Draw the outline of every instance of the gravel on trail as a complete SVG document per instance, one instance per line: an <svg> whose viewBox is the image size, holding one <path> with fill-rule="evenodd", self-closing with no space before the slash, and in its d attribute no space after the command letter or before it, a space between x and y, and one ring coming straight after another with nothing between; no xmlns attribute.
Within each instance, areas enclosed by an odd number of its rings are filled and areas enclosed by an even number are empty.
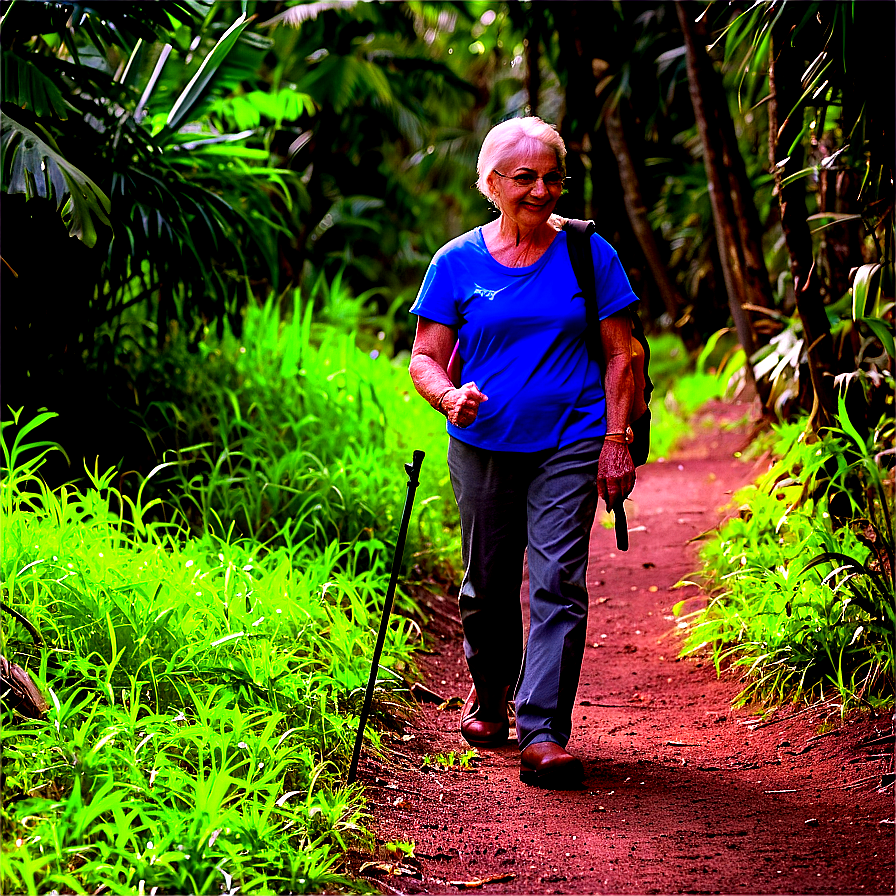
<svg viewBox="0 0 896 896"><path fill-rule="evenodd" d="M594 524L588 580L590 599L588 638L569 750L585 763L586 779L580 791L547 791L521 784L514 731L507 747L473 752L458 734L459 707L469 688L454 597L433 592L420 595L431 608L418 709L389 744L390 756L382 761L365 751L360 768L378 847L376 856L354 856L353 869L383 893L620 894L894 894L894 845L893 732L890 717L854 713L841 723L839 705L786 706L765 714L755 707L731 709L740 684L729 675L718 677L709 658L678 659L682 639L671 607L685 599L696 608L705 598L696 585L674 587L698 568L694 540L737 509L729 506L734 492L767 468L768 458L740 459L750 437L747 429L725 426L745 415L748 405L715 403L696 422L695 435L673 458L641 468L628 510L631 550L617 551L613 529ZM414 845L412 854L397 853L384 845L395 841Z"/></svg>

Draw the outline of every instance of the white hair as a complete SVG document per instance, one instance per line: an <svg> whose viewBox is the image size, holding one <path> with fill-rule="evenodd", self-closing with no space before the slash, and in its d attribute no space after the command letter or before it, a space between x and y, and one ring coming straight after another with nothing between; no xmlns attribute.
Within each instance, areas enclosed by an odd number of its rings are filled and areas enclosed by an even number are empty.
<svg viewBox="0 0 896 896"><path fill-rule="evenodd" d="M558 166L565 175L565 164L566 148L563 140L553 126L536 117L525 117L509 119L494 126L484 139L479 155L477 165L478 178L476 186L482 194L491 200L487 181L490 174L507 161L514 159L537 143L552 150L556 156Z"/></svg>

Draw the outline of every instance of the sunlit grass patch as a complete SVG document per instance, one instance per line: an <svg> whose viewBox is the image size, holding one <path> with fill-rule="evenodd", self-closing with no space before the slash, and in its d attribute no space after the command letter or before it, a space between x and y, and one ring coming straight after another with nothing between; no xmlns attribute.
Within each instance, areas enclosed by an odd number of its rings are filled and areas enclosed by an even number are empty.
<svg viewBox="0 0 896 896"><path fill-rule="evenodd" d="M701 552L707 588L713 599L706 609L688 616L685 652L710 651L717 669L730 665L742 672L744 687L738 701L814 700L834 696L845 709L858 705L879 707L893 704L896 603L893 581L892 473L881 466L882 455L874 446L893 438L886 425L869 436L867 443L840 427L821 440L805 439L805 422L776 426L778 458L767 475L735 496L742 512L708 537ZM836 520L831 516L834 503L844 516Z"/></svg>
<svg viewBox="0 0 896 896"><path fill-rule="evenodd" d="M695 359L691 358L679 337L672 333L662 333L649 336L651 351L650 374L655 386L651 401L650 461L669 457L682 442L693 434L692 417L708 402L725 396L738 362L738 358L722 358L724 365L718 369L710 365L711 351L717 340L711 340L710 350L705 350Z"/></svg>
<svg viewBox="0 0 896 896"><path fill-rule="evenodd" d="M417 449L428 454L421 471L420 505L408 537L408 556L425 559L457 554L456 515L445 460L447 441L444 420L414 392L405 361L391 362L385 355L359 350L354 334L312 322L310 302L303 307L297 294L289 315L274 302L248 307L240 335L225 327L220 336L209 330L194 348L183 334L174 334L159 356L138 355L129 360L142 392L143 424L158 453L167 463L146 486L151 494L165 494L198 532L234 533L274 545L312 544L322 551L333 541L356 544L360 556L391 549L406 487L403 465ZM171 368L183 372L169 383Z"/></svg>
<svg viewBox="0 0 896 896"><path fill-rule="evenodd" d="M381 552L359 554L355 546L332 543L321 553L307 545L266 547L240 537L191 536L187 528L148 518L139 502L128 502L111 485L111 475L94 476L94 488L48 490L23 441L7 454L2 489L4 532L2 551L3 599L37 626L46 644L37 646L17 624L3 626L2 653L29 667L51 705L46 719L25 721L7 713L2 733L4 791L1 872L4 892L74 891L147 892L309 892L348 885L339 872L348 838L365 837L358 788L343 787L388 575ZM400 699L405 680L392 669L407 665L420 634L413 622L397 616L392 622L383 659L378 706ZM369 726L369 743L378 747L377 726Z"/></svg>

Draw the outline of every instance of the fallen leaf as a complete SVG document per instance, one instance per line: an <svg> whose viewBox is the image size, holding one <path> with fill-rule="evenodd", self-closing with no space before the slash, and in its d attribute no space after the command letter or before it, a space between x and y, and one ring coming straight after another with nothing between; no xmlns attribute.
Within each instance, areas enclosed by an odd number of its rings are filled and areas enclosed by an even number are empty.
<svg viewBox="0 0 896 896"><path fill-rule="evenodd" d="M416 682L411 686L410 691L413 696L420 702L426 702L440 704L445 702L445 698L427 687L420 682Z"/></svg>
<svg viewBox="0 0 896 896"><path fill-rule="evenodd" d="M515 879L516 875L512 873L505 873L482 878L477 878L465 881L448 881L449 885L459 888L466 889L478 888L491 883L504 882L510 881Z"/></svg>
<svg viewBox="0 0 896 896"><path fill-rule="evenodd" d="M464 704L464 699L454 696L449 698L440 704L437 709L441 711L452 709L460 709Z"/></svg>
<svg viewBox="0 0 896 896"><path fill-rule="evenodd" d="M408 867L400 863L388 862L367 862L360 867L359 872L371 871L384 873L390 876L419 876L420 872L416 869Z"/></svg>

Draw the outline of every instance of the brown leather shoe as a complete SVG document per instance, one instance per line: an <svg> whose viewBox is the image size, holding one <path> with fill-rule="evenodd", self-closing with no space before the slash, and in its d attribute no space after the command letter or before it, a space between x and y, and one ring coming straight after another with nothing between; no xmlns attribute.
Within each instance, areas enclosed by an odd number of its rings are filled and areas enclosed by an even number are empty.
<svg viewBox="0 0 896 896"><path fill-rule="evenodd" d="M507 705L507 694L510 688L504 687L495 706L484 707L479 700L474 685L462 709L460 729L462 737L472 746L483 747L499 746L505 743L509 735L509 723Z"/></svg>
<svg viewBox="0 0 896 896"><path fill-rule="evenodd" d="M551 789L568 789L578 787L581 783L584 776L583 764L558 744L548 741L531 744L521 752L521 763L520 780L525 783Z"/></svg>

